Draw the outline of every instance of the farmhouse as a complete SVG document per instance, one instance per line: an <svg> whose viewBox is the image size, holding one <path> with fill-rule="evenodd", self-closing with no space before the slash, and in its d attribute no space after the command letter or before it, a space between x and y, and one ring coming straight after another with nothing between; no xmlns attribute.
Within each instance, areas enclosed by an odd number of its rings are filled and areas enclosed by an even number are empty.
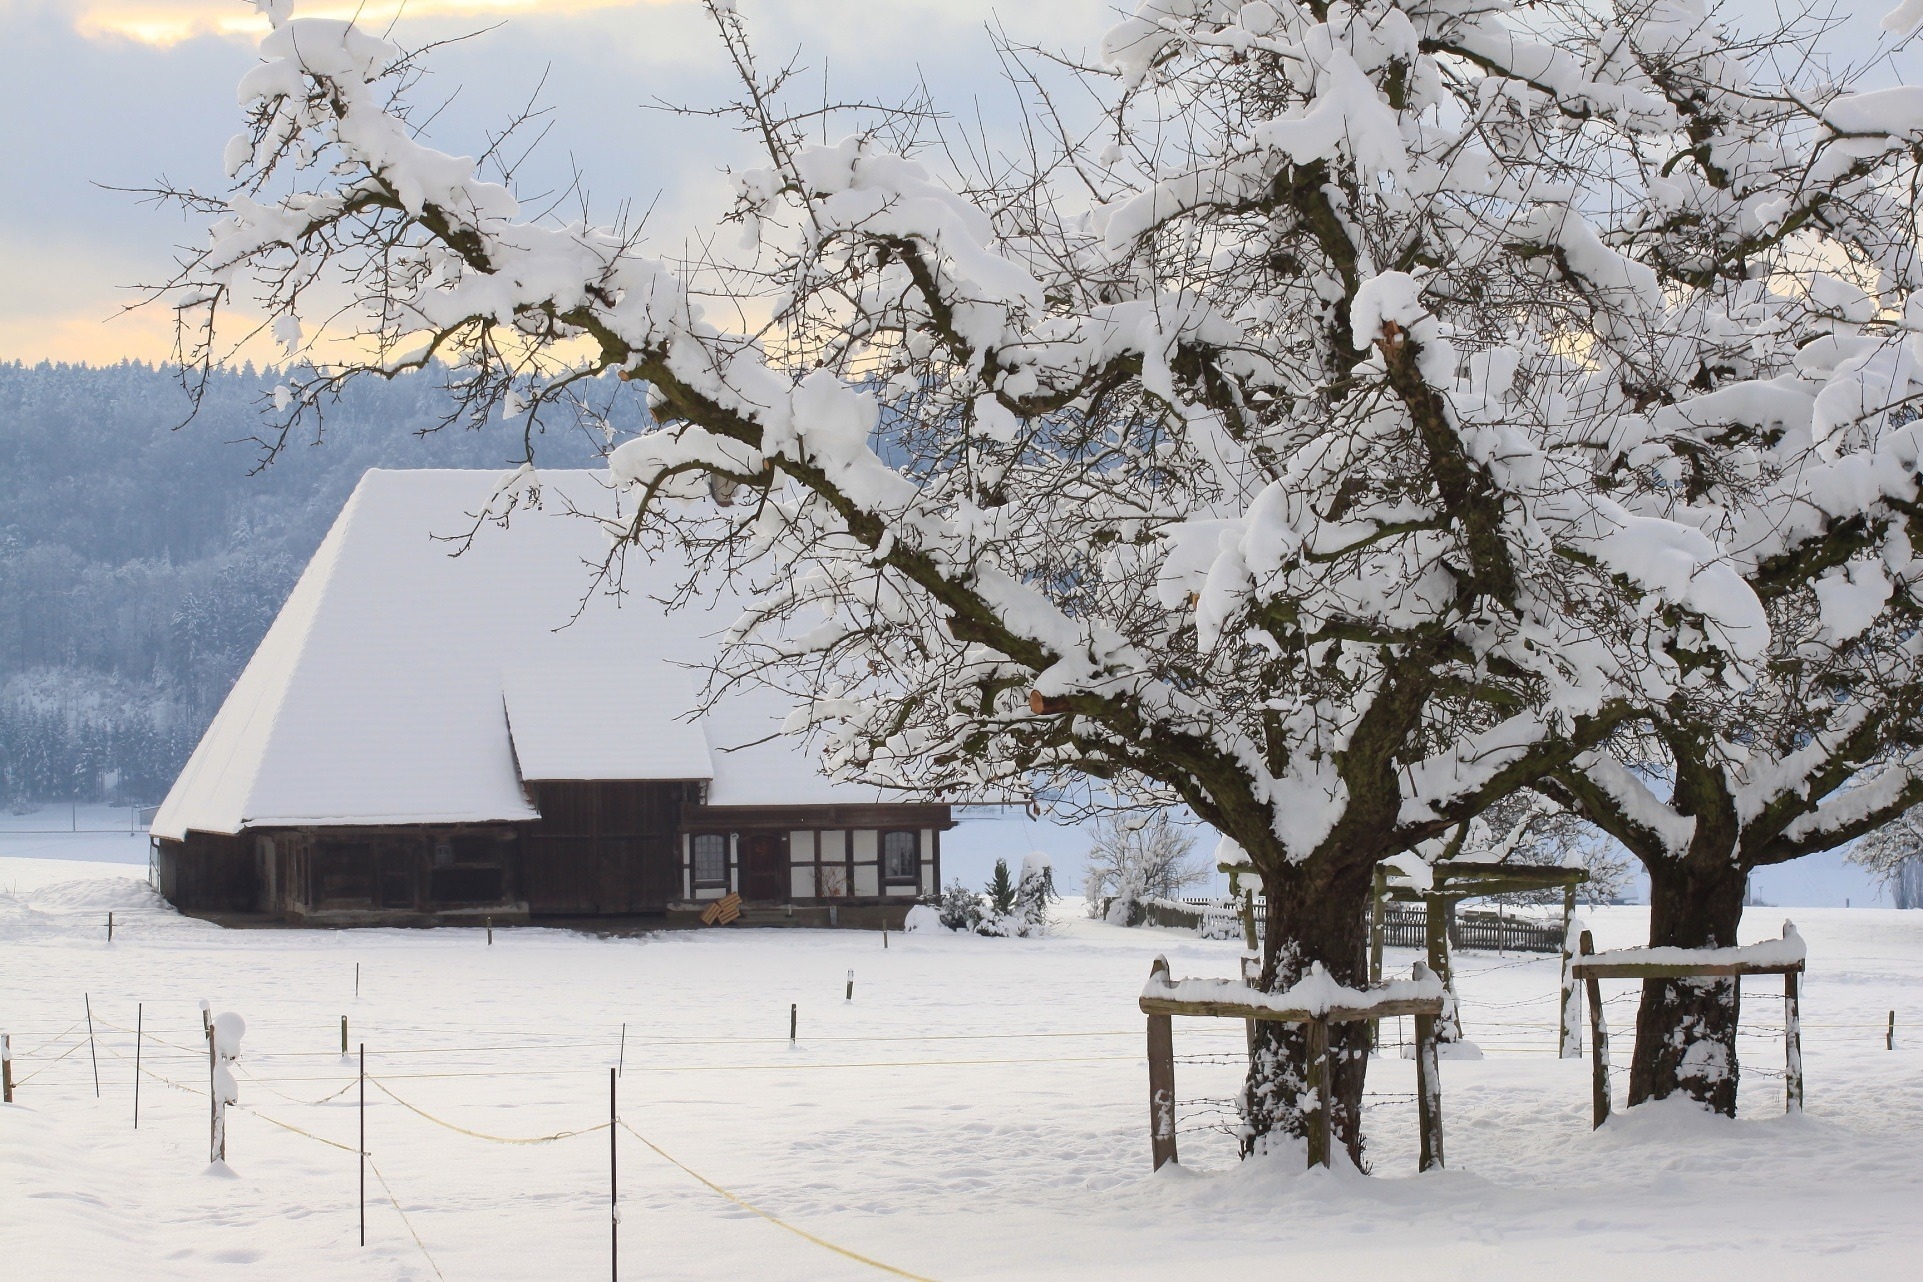
<svg viewBox="0 0 1923 1282"><path fill-rule="evenodd" d="M739 893L749 922L898 926L911 902L939 886L941 832L953 826L949 806L893 803L873 790L825 780L802 739L778 733L790 701L761 691L734 695L694 717L698 665L739 611L731 599L664 608L685 567L673 554L628 554L622 592L590 590L611 543L599 516L618 516L615 496L594 472L543 473L540 500L463 538L498 498L499 472L372 470L362 478L153 820L153 865L162 894L186 912L265 914L311 924L413 924L646 915L694 920L709 901Z"/></svg>

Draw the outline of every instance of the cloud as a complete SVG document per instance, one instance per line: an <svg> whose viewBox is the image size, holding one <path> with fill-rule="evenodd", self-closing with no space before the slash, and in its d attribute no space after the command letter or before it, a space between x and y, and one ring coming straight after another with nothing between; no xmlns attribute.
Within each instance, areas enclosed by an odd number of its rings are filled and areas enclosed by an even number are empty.
<svg viewBox="0 0 1923 1282"><path fill-rule="evenodd" d="M267 20L242 0L100 0L99 4L82 0L74 19L75 30L89 39L120 38L162 48L204 35L257 41L268 29ZM690 3L694 0L366 0L316 0L296 6L299 17L357 19L364 26L377 29L404 15L409 19L464 18L485 21L509 18L570 15L600 9Z"/></svg>

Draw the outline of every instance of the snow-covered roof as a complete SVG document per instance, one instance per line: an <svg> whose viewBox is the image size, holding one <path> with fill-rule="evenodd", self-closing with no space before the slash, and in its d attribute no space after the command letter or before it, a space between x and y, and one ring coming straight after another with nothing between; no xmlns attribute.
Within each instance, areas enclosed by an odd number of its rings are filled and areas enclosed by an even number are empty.
<svg viewBox="0 0 1923 1282"><path fill-rule="evenodd" d="M363 477L177 780L151 825L154 835L179 839L188 829L231 834L247 826L515 821L537 819L522 779L706 780L713 805L823 804L886 800L875 789L829 783L800 739L775 736L788 706L779 696L757 692L734 696L697 722L689 718L701 662L739 611L732 599L698 602L669 613L651 597L666 594L682 573L679 561L628 556L624 596L595 595L575 617L608 544L602 525L567 510L611 511L614 498L598 473L542 473L543 507L516 513L505 528L487 523L461 555L452 555L502 480L499 472L373 470Z"/></svg>

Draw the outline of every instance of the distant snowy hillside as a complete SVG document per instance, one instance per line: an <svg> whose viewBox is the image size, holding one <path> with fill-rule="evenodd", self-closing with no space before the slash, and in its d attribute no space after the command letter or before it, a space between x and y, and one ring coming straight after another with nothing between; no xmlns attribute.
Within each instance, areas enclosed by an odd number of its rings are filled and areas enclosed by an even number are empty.
<svg viewBox="0 0 1923 1282"><path fill-rule="evenodd" d="M369 467L488 467L509 464L521 447L518 427L432 432L448 405L435 374L357 389L331 416L322 442L294 441L272 465L261 470L259 406L278 380L251 368L217 375L196 419L182 427L189 406L170 370L136 363L100 368L0 363L0 602L0 804L63 798L151 803L162 795L358 478ZM580 466L596 457L596 445L574 434L541 442L544 466Z"/></svg>

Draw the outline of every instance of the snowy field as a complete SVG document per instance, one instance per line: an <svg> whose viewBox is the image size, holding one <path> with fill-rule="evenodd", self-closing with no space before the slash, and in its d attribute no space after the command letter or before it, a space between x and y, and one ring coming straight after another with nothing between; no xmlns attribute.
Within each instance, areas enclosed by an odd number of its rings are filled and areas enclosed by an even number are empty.
<svg viewBox="0 0 1923 1282"><path fill-rule="evenodd" d="M73 858L144 859L144 840L84 833L0 862L0 1028L14 1035L17 1104L0 1111L0 1274L19 1279L589 1279L608 1275L608 1131L599 1128L541 1145L498 1143L602 1126L626 1022L621 1118L693 1172L792 1227L902 1272L891 1275L761 1219L619 1130L623 1275L650 1278L1129 1278L1368 1275L1461 1278L1916 1278L1923 1261L1923 1032L1923 912L1815 910L1795 914L1812 956L1804 1008L1809 1114L1781 1116L1781 991L1761 982L1747 1008L1743 1121L1720 1123L1678 1108L1643 1109L1590 1133L1588 1063L1554 1058L1555 960L1474 954L1460 960L1467 1026L1488 1057L1442 1065L1449 1171L1416 1178L1411 1065L1383 1058L1370 1069L1371 1177L1299 1170L1293 1159L1237 1163L1225 1129L1241 1029L1223 1021L1177 1021L1183 1167L1149 1175L1142 1023L1133 1001L1158 950L1179 974L1233 974L1235 946L1067 919L1054 939L1023 941L821 932L734 930L602 939L546 930L378 932L227 931L175 916L146 889L142 868ZM227 1173L209 1173L199 999L248 1020ZM341 1015L368 1050L368 1246L357 1246L355 1068L338 1054ZM1641 909L1592 914L1603 947L1638 942ZM144 1004L146 1076L133 1129L135 1003ZM96 1019L99 1098L85 1038L83 994ZM1613 985L1612 1027L1626 1037L1628 985ZM1771 909L1748 922L1751 937L1776 935L1783 914ZM1884 1018L1897 1011L1898 1050L1884 1050ZM789 1003L798 1006L800 1040L787 1042Z"/></svg>

